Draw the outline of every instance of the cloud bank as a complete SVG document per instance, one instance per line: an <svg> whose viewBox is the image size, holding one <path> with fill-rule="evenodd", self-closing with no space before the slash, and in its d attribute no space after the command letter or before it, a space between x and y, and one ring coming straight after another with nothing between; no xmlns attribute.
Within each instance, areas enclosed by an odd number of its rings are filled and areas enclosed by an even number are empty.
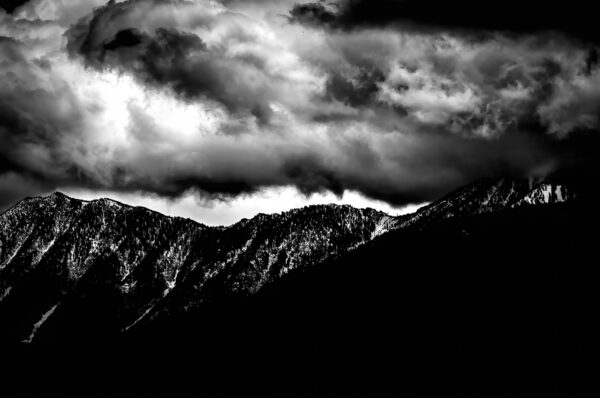
<svg viewBox="0 0 600 398"><path fill-rule="evenodd" d="M488 4L475 0L436 1L430 0L319 0L319 1L295 4L290 13L292 19L311 24L346 30L381 27L434 32L442 30L481 36L493 32L516 35L552 31L559 32L586 41L599 43L600 37L595 26L595 17L592 4L584 0L573 0L567 3L550 2L541 0L506 0L500 3Z"/></svg>
<svg viewBox="0 0 600 398"><path fill-rule="evenodd" d="M32 0L8 14L0 10L0 199L0 207L26 192L35 193L57 188L146 193L172 198L191 193L212 200L227 200L272 187L294 187L303 193L360 191L365 196L399 206L431 200L458 186L478 178L500 174L528 175L548 173L572 165L594 162L588 148L595 141L600 105L600 72L597 48L592 38L557 26L528 30L481 21L481 26L425 19L417 11L390 13L401 4L407 6L410 2L379 2L370 10L389 10L376 15L361 14L362 1L303 3L263 1L166 0L74 1Z"/></svg>

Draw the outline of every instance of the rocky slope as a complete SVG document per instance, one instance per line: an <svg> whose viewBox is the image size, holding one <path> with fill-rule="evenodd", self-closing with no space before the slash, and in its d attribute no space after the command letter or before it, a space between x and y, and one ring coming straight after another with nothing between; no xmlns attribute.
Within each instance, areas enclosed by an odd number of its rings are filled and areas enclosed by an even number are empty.
<svg viewBox="0 0 600 398"><path fill-rule="evenodd" d="M370 209L356 209L349 206L312 206L279 214L262 214L227 227L210 227L185 219L168 217L144 208L132 207L108 199L86 202L57 193L46 197L25 199L0 216L0 323L11 327L0 327L0 338L29 342L44 336L50 337L59 334L65 338L75 338L102 327L107 334L125 331L166 314L186 311L213 297L219 297L228 292L244 295L252 294L294 270L310 267L349 251L391 230L425 226L437 220L493 212L508 208L568 201L575 196L566 186L547 181L503 179L481 181L458 190L410 215L395 217Z"/></svg>
<svg viewBox="0 0 600 398"><path fill-rule="evenodd" d="M118 318L114 326L126 330L146 316L175 289L185 294L168 303L184 309L202 301L203 285L218 278L220 287L231 291L252 293L291 270L315 264L335 254L345 252L382 233L393 224L386 214L369 209L361 210L346 206L314 206L274 215L261 214L228 227L212 228L186 219L167 217L144 208L131 207L108 199L85 202L56 193L47 197L26 199L0 216L0 318L11 326L11 337L30 342L49 319L70 316L82 317L87 310L102 311L111 303ZM80 308L82 302L88 302L88 308ZM77 303L75 314L72 303Z"/></svg>
<svg viewBox="0 0 600 398"><path fill-rule="evenodd" d="M476 182L459 189L421 209L412 215L403 219L400 223L400 227L419 224L426 224L436 220L490 213L509 208L515 208L520 206L550 204L563 202L573 199L577 196L569 187L556 181L543 179L488 179Z"/></svg>

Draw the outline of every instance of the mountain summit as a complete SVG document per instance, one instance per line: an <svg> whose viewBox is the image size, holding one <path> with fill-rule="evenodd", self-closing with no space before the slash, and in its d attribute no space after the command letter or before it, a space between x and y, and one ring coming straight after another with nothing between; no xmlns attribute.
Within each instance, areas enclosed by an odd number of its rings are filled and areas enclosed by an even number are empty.
<svg viewBox="0 0 600 398"><path fill-rule="evenodd" d="M505 179L488 179L476 182L459 189L432 203L420 209L412 215L403 220L400 226L406 226L421 223L431 222L436 220L476 215L477 214L490 213L506 209L530 205L552 204L564 202L575 198L577 194L565 184L546 179Z"/></svg>

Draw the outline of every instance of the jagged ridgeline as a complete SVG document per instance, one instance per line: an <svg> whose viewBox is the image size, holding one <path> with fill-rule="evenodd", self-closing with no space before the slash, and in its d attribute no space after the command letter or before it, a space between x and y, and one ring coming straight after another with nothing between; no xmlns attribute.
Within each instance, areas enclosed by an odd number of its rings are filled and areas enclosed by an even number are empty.
<svg viewBox="0 0 600 398"><path fill-rule="evenodd" d="M349 250L394 227L395 219L372 209L359 210L348 206L314 206L274 215L259 215L249 220L245 219L229 227L209 227L189 220L164 216L144 208L132 207L107 199L88 202L78 200L56 193L47 197L25 199L0 217L0 314L3 324L13 325L13 337L28 341L33 339L39 327L74 302L81 308L82 298L106 307L112 304L117 328L125 330L149 315L167 299L179 309L184 309L203 301L203 285L212 280L219 280L223 288L236 292L252 293L294 269L314 265L329 257Z"/></svg>
<svg viewBox="0 0 600 398"><path fill-rule="evenodd" d="M106 336L117 335L174 313L185 313L206 301L226 294L251 295L288 274L313 267L356 248L389 231L405 228L421 228L437 220L498 211L508 208L566 201L576 196L568 187L548 181L488 180L467 186L410 215L394 217L375 210L332 205L312 206L272 215L262 214L227 227L209 227L187 219L168 217L144 208L128 206L108 199L81 201L56 193L46 197L25 199L0 216L0 318L2 339L13 341L33 342L40 337L51 339L58 329L63 339L75 338L92 330Z"/></svg>

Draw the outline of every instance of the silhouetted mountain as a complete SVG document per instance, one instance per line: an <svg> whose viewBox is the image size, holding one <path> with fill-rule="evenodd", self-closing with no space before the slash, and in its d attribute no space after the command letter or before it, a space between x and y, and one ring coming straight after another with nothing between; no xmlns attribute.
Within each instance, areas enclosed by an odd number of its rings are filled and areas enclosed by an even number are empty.
<svg viewBox="0 0 600 398"><path fill-rule="evenodd" d="M251 294L297 268L309 267L353 249L390 230L412 226L426 226L437 220L497 211L525 205L563 202L575 195L564 186L545 181L503 179L481 181L456 191L411 215L395 218L373 210L360 210L345 206L314 206L274 215L261 214L250 220L245 219L229 227L211 228L186 219L167 217L144 208L135 208L107 199L88 202L73 199L57 192L47 197L26 199L0 216L0 319L12 326L1 333L8 339L30 342L46 328L45 338L78 339L101 326L107 335L116 335L138 324L178 312L186 312L211 297L231 293Z"/></svg>
<svg viewBox="0 0 600 398"><path fill-rule="evenodd" d="M241 394L249 388L274 390L284 396L302 391L305 395L361 396L388 395L410 392L409 396L514 396L567 395L577 389L589 366L596 363L600 325L596 305L600 296L598 259L595 236L589 232L598 225L598 210L573 203L530 206L443 220L390 232L344 255L327 261L317 267L299 270L249 297L229 292L206 302L192 311L174 315L132 332L107 358L133 346L131 366L159 366L165 363L200 367L201 379L236 386ZM532 378L533 368L537 370L544 377Z"/></svg>
<svg viewBox="0 0 600 398"><path fill-rule="evenodd" d="M144 369L174 380L165 391L158 391L151 381L135 384L151 395L185 393L182 375L194 381L193 387L228 385L243 394L248 387L275 390L280 395L361 396L410 390L417 396L433 392L475 396L537 394L540 386L555 393L568 392L572 377L564 365L592 361L598 349L596 338L600 324L593 309L600 293L594 230L598 224L598 210L592 201L579 199L569 186L548 181L484 180L482 181L460 189L408 216L392 217L373 210L359 210L346 206L315 206L275 215L263 215L226 227L213 228L106 200L83 202L59 194L26 200L0 216L0 316L4 343L19 338L33 341L4 356L7 363L43 367L78 364L104 366L130 380L131 369ZM527 368L541 362L547 367L549 381L542 383L528 379ZM487 373L481 364L492 362L498 367Z"/></svg>
<svg viewBox="0 0 600 398"><path fill-rule="evenodd" d="M274 215L259 215L250 220L243 220L229 227L212 228L189 220L167 217L144 208L135 208L107 199L88 202L73 199L59 193L47 197L26 199L0 216L0 319L12 328L1 331L12 339L31 341L42 326L65 324L58 336L65 338L84 336L89 327L79 330L77 325L100 324L113 334L127 329L158 308L165 309L164 301L177 309L187 309L202 302L205 284L218 280L219 288L238 292L252 293L291 270L316 264L330 256L348 251L393 227L394 219L373 209L361 210L345 206L314 206ZM88 316L90 322L78 322Z"/></svg>

